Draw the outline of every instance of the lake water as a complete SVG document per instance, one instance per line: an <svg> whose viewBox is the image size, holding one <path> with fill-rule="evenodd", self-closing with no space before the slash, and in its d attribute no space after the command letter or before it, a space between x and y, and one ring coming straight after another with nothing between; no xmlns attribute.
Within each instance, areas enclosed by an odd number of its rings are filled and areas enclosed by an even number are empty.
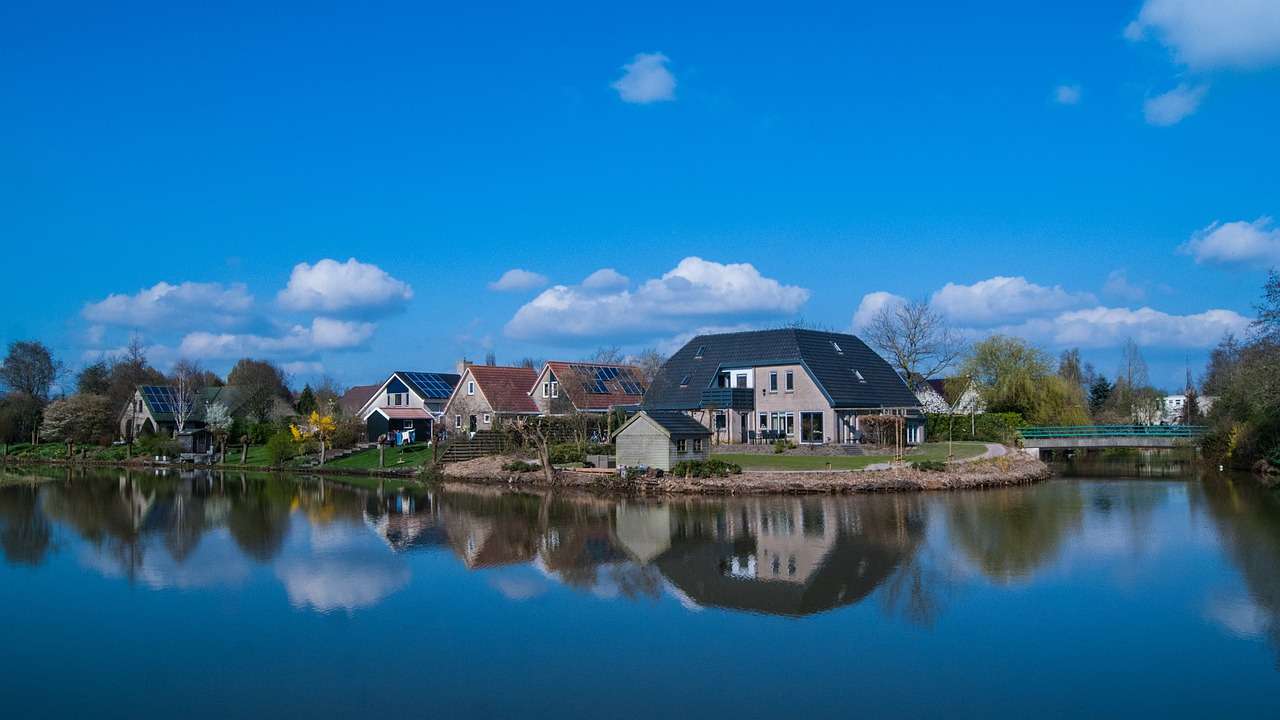
<svg viewBox="0 0 1280 720"><path fill-rule="evenodd" d="M1280 494L1230 477L1070 477L1027 488L944 494L635 501L451 486L406 492L258 476L47 470L51 483L0 488L0 713L7 717L635 717L1062 716L1273 717L1280 684Z"/></svg>

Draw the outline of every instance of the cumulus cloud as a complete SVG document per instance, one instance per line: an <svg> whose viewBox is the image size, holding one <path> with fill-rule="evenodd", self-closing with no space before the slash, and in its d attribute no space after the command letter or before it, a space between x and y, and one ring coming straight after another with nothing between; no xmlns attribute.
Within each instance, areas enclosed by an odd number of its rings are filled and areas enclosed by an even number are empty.
<svg viewBox="0 0 1280 720"><path fill-rule="evenodd" d="M614 289L627 286L630 280L613 268L603 268L594 272L584 279L581 284L583 288L594 290L601 290Z"/></svg>
<svg viewBox="0 0 1280 720"><path fill-rule="evenodd" d="M625 103L646 104L663 101L674 101L675 94L676 79L668 69L669 58L660 52L636 54L632 62L623 66L624 75L611 85Z"/></svg>
<svg viewBox="0 0 1280 720"><path fill-rule="evenodd" d="M886 307L902 305L907 302L905 298L885 291L879 291L865 294L853 316L852 326L855 331L865 329L870 326L875 317Z"/></svg>
<svg viewBox="0 0 1280 720"><path fill-rule="evenodd" d="M538 273L518 268L505 271L499 279L488 284L490 290L505 292L531 290L543 287L549 282L547 277Z"/></svg>
<svg viewBox="0 0 1280 720"><path fill-rule="evenodd" d="M1177 62L1197 70L1221 68L1254 69L1280 63L1280 3L1270 0L1146 0L1137 17L1125 29L1125 37L1135 42L1153 38L1168 48Z"/></svg>
<svg viewBox="0 0 1280 720"><path fill-rule="evenodd" d="M1099 306L1093 308L1064 312L1053 317L1032 319L1021 324L1000 328L1000 332L1060 346L1076 346L1088 348L1117 347L1129 338L1141 346L1194 349L1212 348L1226 333L1241 335L1248 330L1251 320L1231 310L1215 309L1188 315L1170 314L1147 307L1137 309Z"/></svg>
<svg viewBox="0 0 1280 720"><path fill-rule="evenodd" d="M1264 216L1252 222L1239 221L1222 224L1216 222L1195 233L1189 241L1180 247L1180 251L1193 256L1198 264L1231 264L1267 267L1280 263L1280 228L1274 228L1272 217Z"/></svg>
<svg viewBox="0 0 1280 720"><path fill-rule="evenodd" d="M82 316L93 324L129 327L187 327L212 322L226 327L240 322L253 305L253 298L243 284L232 284L185 282L175 285L165 282L160 282L133 295L112 294L100 301L87 304L82 311Z"/></svg>
<svg viewBox="0 0 1280 720"><path fill-rule="evenodd" d="M1160 95L1146 99L1144 106L1144 116L1148 124L1159 127L1168 127L1178 123L1195 112L1198 108L1208 90L1208 85L1193 86L1182 83L1173 89Z"/></svg>
<svg viewBox="0 0 1280 720"><path fill-rule="evenodd" d="M544 291L520 308L504 329L507 335L517 339L621 336L631 334L680 331L692 319L726 320L785 315L796 312L810 297L806 288L785 285L764 276L751 264L723 264L689 256L659 278L644 281L636 290L620 289L614 292L598 292L578 286L557 285Z"/></svg>
<svg viewBox="0 0 1280 720"><path fill-rule="evenodd" d="M260 355L273 357L306 355L325 350L344 350L362 346L372 335L376 327L371 323L346 321L317 316L309 326L295 325L282 334L273 335L197 332L187 334L181 341L178 354L186 357L218 359Z"/></svg>
<svg viewBox="0 0 1280 720"><path fill-rule="evenodd" d="M1113 270L1108 276L1101 291L1105 295L1131 302L1138 302L1144 300L1147 294L1146 288L1130 283L1126 270Z"/></svg>
<svg viewBox="0 0 1280 720"><path fill-rule="evenodd" d="M340 313L389 311L399 309L413 297L412 289L408 284L391 276L376 265L362 263L351 257L344 264L332 259L323 259L314 264L300 263L294 267L287 285L278 295L278 302L286 309L302 312Z"/></svg>
<svg viewBox="0 0 1280 720"><path fill-rule="evenodd" d="M971 285L948 283L931 297L931 305L953 322L966 325L987 326L1009 321L1012 317L1024 317L1092 304L1097 300L1089 293L1069 292L1060 286L1047 287L1031 283L1024 277L997 276Z"/></svg>
<svg viewBox="0 0 1280 720"><path fill-rule="evenodd" d="M1057 104L1064 105L1075 105L1079 103L1082 98L1082 88L1078 85L1060 85L1055 88L1054 95L1054 100Z"/></svg>

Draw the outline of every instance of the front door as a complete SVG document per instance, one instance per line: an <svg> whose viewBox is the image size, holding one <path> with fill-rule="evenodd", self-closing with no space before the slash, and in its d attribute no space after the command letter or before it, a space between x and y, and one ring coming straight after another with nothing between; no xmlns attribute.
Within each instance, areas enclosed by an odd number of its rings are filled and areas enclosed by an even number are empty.
<svg viewBox="0 0 1280 720"><path fill-rule="evenodd" d="M478 428L477 416L473 414L469 416L469 428L470 432L476 432Z"/></svg>
<svg viewBox="0 0 1280 720"><path fill-rule="evenodd" d="M745 413L739 413L740 421L740 433L736 442L742 443L746 442L748 437L748 415Z"/></svg>

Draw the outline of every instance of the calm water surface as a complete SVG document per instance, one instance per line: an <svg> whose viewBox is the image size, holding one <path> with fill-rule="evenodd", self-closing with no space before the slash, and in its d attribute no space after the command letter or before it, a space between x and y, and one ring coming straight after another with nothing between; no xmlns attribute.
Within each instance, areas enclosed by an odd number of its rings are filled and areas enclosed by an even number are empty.
<svg viewBox="0 0 1280 720"><path fill-rule="evenodd" d="M1280 682L1280 495L1225 477L1064 478L1031 488L952 494L636 501L447 486L409 493L347 487L330 481L234 475L48 471L53 479L37 486L0 487L0 713L7 717L554 717L1057 716L1274 717Z"/></svg>

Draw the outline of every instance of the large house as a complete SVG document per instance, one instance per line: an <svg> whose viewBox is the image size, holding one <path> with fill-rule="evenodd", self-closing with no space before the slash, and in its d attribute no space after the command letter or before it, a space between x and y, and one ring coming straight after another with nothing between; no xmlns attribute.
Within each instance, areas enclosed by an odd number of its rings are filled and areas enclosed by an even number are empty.
<svg viewBox="0 0 1280 720"><path fill-rule="evenodd" d="M173 387L145 385L137 388L121 413L118 424L121 438L131 441L139 436L151 434L173 434L177 426L175 412L178 408L177 393ZM198 391L183 428L199 429L205 426L205 412L209 406L218 403L225 406L234 418L244 418L248 413L248 395L236 386L205 387ZM268 419L276 420L292 416L295 410L282 398L275 398Z"/></svg>
<svg viewBox="0 0 1280 720"><path fill-rule="evenodd" d="M920 402L897 373L884 360L854 335L799 329L781 329L696 336L666 362L646 394L642 406L647 411L683 411L713 430L717 442L736 443L785 439L804 444L853 443L862 440L861 418L877 414L904 417L908 444L924 442L924 420Z"/></svg>
<svg viewBox="0 0 1280 720"><path fill-rule="evenodd" d="M385 436L389 438L410 436L416 441L426 441L433 438L437 420L460 379L458 374L404 371L396 371L371 393L355 414L366 425L367 439L372 443Z"/></svg>
<svg viewBox="0 0 1280 720"><path fill-rule="evenodd" d="M540 411L530 392L537 375L533 368L484 365L468 365L463 370L459 381L444 407L443 416L448 428L456 432L472 432L493 430L498 419L540 415Z"/></svg>
<svg viewBox="0 0 1280 720"><path fill-rule="evenodd" d="M639 369L631 366L578 362L548 361L544 366L528 392L542 415L564 415L578 413L604 413L615 407L639 406L645 393L645 386Z"/></svg>

